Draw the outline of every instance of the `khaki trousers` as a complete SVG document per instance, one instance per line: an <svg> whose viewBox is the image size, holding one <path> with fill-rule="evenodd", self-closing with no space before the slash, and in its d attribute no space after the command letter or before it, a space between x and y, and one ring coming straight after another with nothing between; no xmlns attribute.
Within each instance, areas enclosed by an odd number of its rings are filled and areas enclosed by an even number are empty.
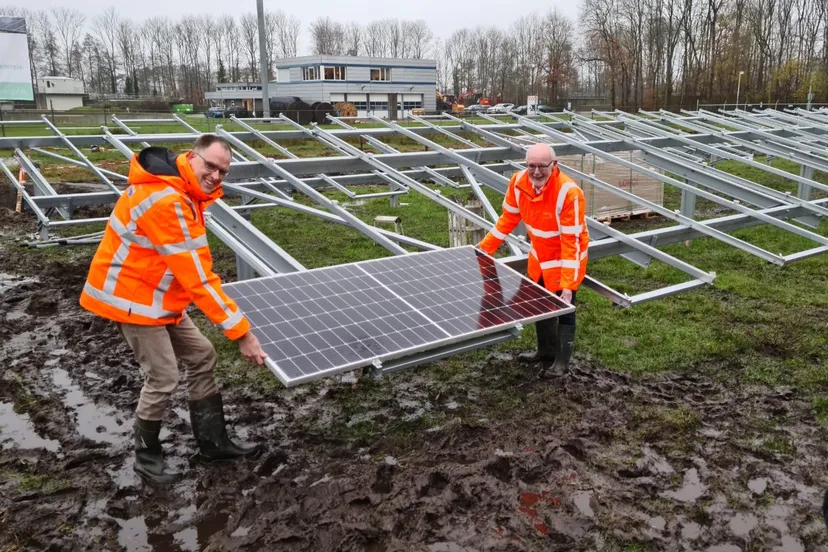
<svg viewBox="0 0 828 552"><path fill-rule="evenodd" d="M217 354L211 342L204 337L186 313L178 325L151 326L117 323L119 331L131 348L144 376L144 384L141 391L136 413L139 418L153 421L162 419L172 395L178 385L180 376L177 359L186 367L188 399L194 401L209 397L217 392L213 371L217 363Z"/></svg>

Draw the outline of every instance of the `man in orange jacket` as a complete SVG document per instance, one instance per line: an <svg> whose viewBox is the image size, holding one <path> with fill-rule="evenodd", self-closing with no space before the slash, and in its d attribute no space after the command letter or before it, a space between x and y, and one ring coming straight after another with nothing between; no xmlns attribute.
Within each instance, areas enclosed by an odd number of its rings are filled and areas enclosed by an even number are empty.
<svg viewBox="0 0 828 552"><path fill-rule="evenodd" d="M204 218L204 210L222 195L221 183L230 170L231 150L226 141L216 135L204 134L198 138L189 152L177 156L164 148L150 147L133 156L129 170L128 187L116 203L91 266L80 300L81 306L95 314L113 321L133 351L144 375L135 421L135 471L146 481L164 484L175 482L182 475L165 465L159 437L162 418L179 381L178 359L185 365L191 424L199 449L199 457L206 461L226 460L254 454L257 446L236 446L227 435L222 402L213 374L218 359L214 347L198 330L184 310L193 302L232 340L238 341L241 353L249 362L261 365L267 357L236 304L222 291L220 279L213 271Z"/></svg>
<svg viewBox="0 0 828 552"><path fill-rule="evenodd" d="M546 144L535 144L526 153L526 169L515 174L510 181L503 203L503 212L492 231L488 233L478 247L493 256L506 236L523 220L532 245L528 258L528 274L531 279L555 293L568 303L574 304L576 292L586 273L589 237L585 221L585 199L582 190L568 177L559 170L554 150ZM553 319L542 320L536 323L538 351L519 355L521 361L543 363L544 371L553 376L565 375L571 357L575 338L575 312Z"/></svg>

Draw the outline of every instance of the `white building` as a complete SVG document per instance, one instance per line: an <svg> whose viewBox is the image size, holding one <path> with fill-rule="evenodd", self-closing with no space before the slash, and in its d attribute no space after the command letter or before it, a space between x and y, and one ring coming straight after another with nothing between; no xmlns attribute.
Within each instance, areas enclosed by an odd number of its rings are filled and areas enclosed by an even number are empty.
<svg viewBox="0 0 828 552"><path fill-rule="evenodd" d="M362 117L369 113L379 116L388 116L391 106L396 103L398 116L402 117L413 109L436 112L436 61L429 60L320 55L281 59L274 62L278 77L267 85L270 98L295 96L310 104L317 101L353 103ZM206 99L219 102L226 106L233 104L242 105L261 114L261 86L256 83L227 83L218 85L216 90L205 94Z"/></svg>
<svg viewBox="0 0 828 552"><path fill-rule="evenodd" d="M83 106L84 87L81 81L73 78L56 76L45 76L37 79L39 100L43 109L52 109L56 111L64 111Z"/></svg>

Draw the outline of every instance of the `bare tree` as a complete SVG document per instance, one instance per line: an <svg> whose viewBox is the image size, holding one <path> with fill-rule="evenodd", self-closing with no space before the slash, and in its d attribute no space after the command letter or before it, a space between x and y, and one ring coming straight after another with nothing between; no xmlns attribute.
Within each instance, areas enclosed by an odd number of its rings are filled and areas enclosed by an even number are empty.
<svg viewBox="0 0 828 552"><path fill-rule="evenodd" d="M379 21L374 21L365 26L364 39L364 54L370 57L384 57L388 56L388 47L387 30L383 22Z"/></svg>
<svg viewBox="0 0 828 552"><path fill-rule="evenodd" d="M258 35L257 16L253 13L245 13L241 18L241 38L244 51L247 55L248 68L248 78L254 81L258 78L256 69L258 56Z"/></svg>
<svg viewBox="0 0 828 552"><path fill-rule="evenodd" d="M345 54L351 56L359 56L363 47L363 30L357 22L351 22L347 28L345 40Z"/></svg>
<svg viewBox="0 0 828 552"><path fill-rule="evenodd" d="M298 54L298 41L301 28L301 22L294 16L286 16L280 21L279 30L279 42L280 56L286 58L296 57Z"/></svg>
<svg viewBox="0 0 828 552"><path fill-rule="evenodd" d="M407 21L403 22L404 39L407 45L406 50L409 58L416 59L423 59L431 54L432 46L434 39L434 35L424 20L418 20L414 21Z"/></svg>
<svg viewBox="0 0 828 552"><path fill-rule="evenodd" d="M319 55L342 55L345 51L345 42L346 30L344 25L327 17L321 17L310 24L311 39L313 46L313 53Z"/></svg>
<svg viewBox="0 0 828 552"><path fill-rule="evenodd" d="M118 43L117 32L120 22L120 17L114 7L107 7L103 13L94 19L93 25L93 29L107 56L108 78L111 93L117 93L117 69L118 65L117 52Z"/></svg>
<svg viewBox="0 0 828 552"><path fill-rule="evenodd" d="M66 76L70 77L74 76L74 68L72 53L76 47L83 30L83 25L86 18L81 12L74 8L62 7L53 7L51 13L64 62L66 70Z"/></svg>

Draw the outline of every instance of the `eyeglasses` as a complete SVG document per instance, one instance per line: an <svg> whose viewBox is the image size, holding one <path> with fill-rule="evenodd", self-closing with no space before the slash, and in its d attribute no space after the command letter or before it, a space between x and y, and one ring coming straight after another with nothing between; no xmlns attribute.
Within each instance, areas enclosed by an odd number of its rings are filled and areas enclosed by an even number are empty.
<svg viewBox="0 0 828 552"><path fill-rule="evenodd" d="M212 163L208 161L200 154L196 150L191 150L202 159L208 172L213 172L217 171L219 176L222 181L229 175L230 170L223 170L216 166Z"/></svg>
<svg viewBox="0 0 828 552"><path fill-rule="evenodd" d="M554 160L548 164L539 165L533 164L529 164L525 165L530 172L534 172L536 170L543 170L548 168L553 165L558 161Z"/></svg>

